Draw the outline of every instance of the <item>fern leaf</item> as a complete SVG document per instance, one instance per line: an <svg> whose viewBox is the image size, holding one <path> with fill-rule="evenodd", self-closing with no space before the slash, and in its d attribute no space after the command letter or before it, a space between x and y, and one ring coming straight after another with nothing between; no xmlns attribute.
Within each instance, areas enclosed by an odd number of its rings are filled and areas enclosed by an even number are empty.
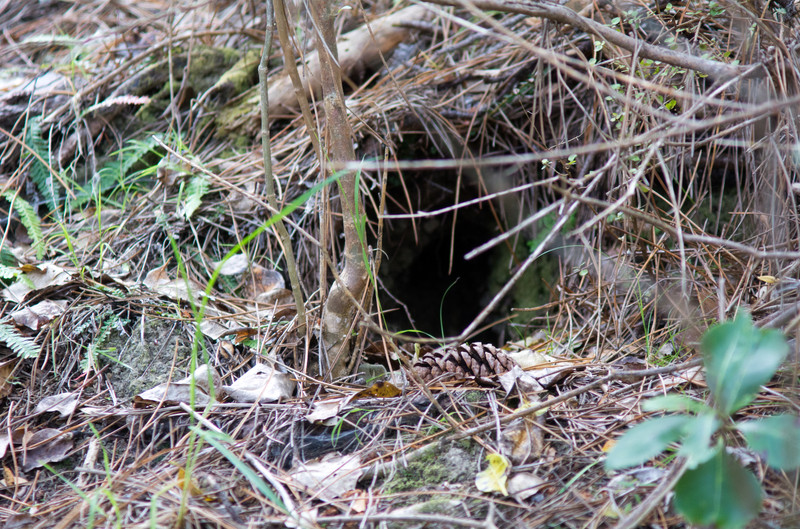
<svg viewBox="0 0 800 529"><path fill-rule="evenodd" d="M60 198L60 188L50 169L42 160L49 162L49 151L47 142L42 138L41 121L39 117L30 119L25 135L25 143L30 149L36 153L39 157L34 156L27 150L23 153L22 160L23 164L30 158L31 162L30 175L37 188L45 200L51 211L57 211Z"/></svg>
<svg viewBox="0 0 800 529"><path fill-rule="evenodd" d="M32 206L24 199L15 195L14 191L8 190L1 195L10 203L13 204L13 209L17 212L24 227L26 228L28 235L33 241L36 252L37 259L41 260L44 255L44 240L40 220Z"/></svg>
<svg viewBox="0 0 800 529"><path fill-rule="evenodd" d="M201 205L203 196L208 192L209 184L208 180L202 176L198 175L191 178L187 186L186 192L187 194L183 210L184 217L188 220Z"/></svg>
<svg viewBox="0 0 800 529"><path fill-rule="evenodd" d="M113 153L109 159L97 171L99 183L95 189L85 190L77 194L77 199L70 204L72 209L79 208L99 193L104 194L121 187L125 185L124 181L134 167L143 161L148 154L155 151L158 145L157 141L162 135L156 134L143 141L133 140L127 142L125 147Z"/></svg>
<svg viewBox="0 0 800 529"><path fill-rule="evenodd" d="M160 135L151 135L145 141L133 140L129 142L130 145L127 149L127 151L120 161L119 172L121 178L127 176L134 165L141 161L148 153L153 152L155 148L159 145L156 139L160 139Z"/></svg>
<svg viewBox="0 0 800 529"><path fill-rule="evenodd" d="M40 348L32 339L22 336L16 328L10 325L4 323L0 323L0 341L5 342L7 346L11 349L21 358L25 359L34 358L38 356Z"/></svg>

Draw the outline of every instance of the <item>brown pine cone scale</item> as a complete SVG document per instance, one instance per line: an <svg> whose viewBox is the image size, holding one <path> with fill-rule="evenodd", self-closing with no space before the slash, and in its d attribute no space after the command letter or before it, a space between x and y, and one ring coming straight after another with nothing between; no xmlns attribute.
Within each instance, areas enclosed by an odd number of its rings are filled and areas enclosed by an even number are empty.
<svg viewBox="0 0 800 529"><path fill-rule="evenodd" d="M496 348L492 345L477 342L472 344L462 344L457 346L440 348L426 353L417 360L413 367L416 372L424 382L440 381L444 380L457 381L465 380L474 378L480 384L491 383L491 378L511 370L515 363L505 352Z"/></svg>

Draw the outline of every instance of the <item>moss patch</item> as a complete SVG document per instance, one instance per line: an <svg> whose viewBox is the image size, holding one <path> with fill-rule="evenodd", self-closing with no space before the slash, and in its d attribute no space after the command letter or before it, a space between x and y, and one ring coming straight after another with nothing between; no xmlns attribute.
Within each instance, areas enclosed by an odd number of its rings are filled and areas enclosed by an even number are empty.
<svg viewBox="0 0 800 529"><path fill-rule="evenodd" d="M396 493L412 491L439 490L442 484L472 483L477 469L478 447L469 440L467 443L449 443L427 451L418 458L410 461L406 467L398 469L393 478L384 483L384 493Z"/></svg>
<svg viewBox="0 0 800 529"><path fill-rule="evenodd" d="M132 88L135 95L148 95L151 101L137 112L137 118L149 123L159 119L171 101L171 92L175 92L177 101L187 105L191 99L197 97L213 86L227 70L239 60L239 52L228 48L214 48L202 46L194 46L190 57L186 51L176 50L172 58L172 91L170 87L170 63L165 58L141 73ZM179 94L179 89L185 92Z"/></svg>
<svg viewBox="0 0 800 529"><path fill-rule="evenodd" d="M115 331L107 339L104 346L112 351L113 359L108 359L108 377L118 397L126 401L131 399L136 395L161 383L166 382L174 366L183 366L191 355L191 343L181 339L179 324L165 320L151 318L139 321L130 334ZM185 375L175 373L172 377L173 381L181 378Z"/></svg>

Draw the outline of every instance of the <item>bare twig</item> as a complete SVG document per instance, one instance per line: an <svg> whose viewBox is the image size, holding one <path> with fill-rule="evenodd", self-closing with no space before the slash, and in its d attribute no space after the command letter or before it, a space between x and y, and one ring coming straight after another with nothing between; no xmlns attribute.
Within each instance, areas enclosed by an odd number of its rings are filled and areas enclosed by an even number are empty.
<svg viewBox="0 0 800 529"><path fill-rule="evenodd" d="M576 13L567 7L554 3L534 2L522 0L426 0L432 3L443 5L469 7L481 9L524 14L530 16L544 18L552 21L569 25L601 38L628 51L637 53L641 57L696 71L720 80L725 80L739 76L743 78L764 76L766 72L763 68L755 69L730 65L721 62L705 59L638 40Z"/></svg>
<svg viewBox="0 0 800 529"><path fill-rule="evenodd" d="M524 417L557 404L571 399L614 380L636 378L644 378L650 376L682 371L702 364L702 358L697 358L680 364L658 368L640 370L620 371L612 373L583 386L567 392L548 400L522 409L500 418L499 424L507 424L519 418ZM482 425L454 434L451 439L460 439L496 428L496 423L487 423Z"/></svg>
<svg viewBox="0 0 800 529"><path fill-rule="evenodd" d="M261 127L261 137L262 151L265 174L266 197L273 210L279 209L275 193L270 140L268 87L267 83L268 73L268 62L272 46L273 6L270 0L267 6L267 16L266 35L260 63L258 69L260 85ZM296 308L299 334L305 334L306 326L305 306L300 283L291 239L282 218L278 218L275 228L282 244Z"/></svg>
<svg viewBox="0 0 800 529"><path fill-rule="evenodd" d="M615 529L633 529L640 527L649 514L656 508L661 501L674 487L683 474L687 467L687 459L682 459L673 466L668 473L654 490L634 509L623 519L617 525Z"/></svg>

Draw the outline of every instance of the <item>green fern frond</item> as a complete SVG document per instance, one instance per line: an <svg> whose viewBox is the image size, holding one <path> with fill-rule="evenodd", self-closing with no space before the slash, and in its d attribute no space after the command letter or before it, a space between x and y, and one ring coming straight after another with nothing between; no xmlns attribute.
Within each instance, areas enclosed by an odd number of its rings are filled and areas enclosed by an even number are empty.
<svg viewBox="0 0 800 529"><path fill-rule="evenodd" d="M32 339L22 336L16 328L10 325L4 323L0 323L0 341L5 342L7 346L11 349L21 358L25 359L34 358L38 356L40 348Z"/></svg>
<svg viewBox="0 0 800 529"><path fill-rule="evenodd" d="M114 329L127 322L118 315L112 312L108 312L101 315L101 324L97 333L87 351L87 355L81 360L80 365L81 369L85 371L93 370L97 368L97 361L98 355L108 356L102 351L107 339ZM111 360L117 361L115 358Z"/></svg>
<svg viewBox="0 0 800 529"><path fill-rule="evenodd" d="M25 149L21 160L24 164L31 159L30 174L31 178L46 202L51 211L57 211L60 198L60 190L58 181L54 178L50 168L37 157ZM50 162L48 143L42 138L41 118L37 117L29 120L25 136L25 144L43 160Z"/></svg>
<svg viewBox="0 0 800 529"><path fill-rule="evenodd" d="M143 141L137 140L130 140L125 147L113 153L112 158L103 165L98 171L101 181L111 181L108 183L118 182L126 177L133 167L138 163L142 161L144 157L155 149L158 145L156 137L160 135L154 135Z"/></svg>
<svg viewBox="0 0 800 529"><path fill-rule="evenodd" d="M44 243L41 222L34 209L27 201L20 197L15 195L14 191L8 190L1 195L10 203L13 204L13 208L18 214L23 225L26 229L29 237L33 240L34 246L36 250L37 259L41 260L44 255Z"/></svg>
<svg viewBox="0 0 800 529"><path fill-rule="evenodd" d="M111 156L97 171L98 183L94 189L80 191L70 205L73 210L80 207L99 194L106 194L125 185L125 180L129 175L134 167L143 162L147 155L155 151L158 146L157 140L161 135L155 134L142 141L136 140L128 141L125 147L115 152Z"/></svg>
<svg viewBox="0 0 800 529"><path fill-rule="evenodd" d="M202 199L209 189L209 182L204 176L196 175L189 180L186 190L186 199L184 205L183 215L188 220L199 207L202 203Z"/></svg>

